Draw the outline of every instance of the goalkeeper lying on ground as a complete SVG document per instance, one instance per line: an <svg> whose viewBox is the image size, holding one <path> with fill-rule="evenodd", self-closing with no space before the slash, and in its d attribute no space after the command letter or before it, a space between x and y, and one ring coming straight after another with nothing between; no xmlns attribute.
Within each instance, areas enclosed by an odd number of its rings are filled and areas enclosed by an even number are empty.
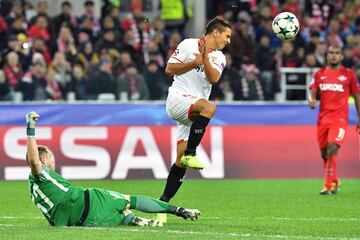
<svg viewBox="0 0 360 240"><path fill-rule="evenodd" d="M39 115L33 111L26 115L27 127L27 161L31 169L31 173L29 176L29 188L32 200L36 206L40 209L50 224L54 226L114 226L122 225L145 226L161 226L164 224L157 220L141 218L134 215L129 209L134 209L149 213L167 213L182 217L185 219L197 220L200 214L199 210L187 209L172 206L165 202L144 196L132 195L127 195L98 188L84 188L71 186L69 182L63 178L53 170L55 165L54 157L52 152L48 147L37 145L35 137L35 123L38 119Z"/></svg>

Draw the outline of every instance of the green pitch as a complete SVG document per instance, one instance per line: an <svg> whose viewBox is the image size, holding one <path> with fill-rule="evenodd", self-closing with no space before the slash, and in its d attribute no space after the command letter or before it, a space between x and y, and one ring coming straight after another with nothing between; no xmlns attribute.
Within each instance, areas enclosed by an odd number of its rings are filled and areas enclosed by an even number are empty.
<svg viewBox="0 0 360 240"><path fill-rule="evenodd" d="M177 195L172 201L173 204L190 208L197 208L201 210L202 216L198 222L186 221L173 216L168 216L168 222L163 228L137 227L97 228L58 228L50 227L30 199L26 182L8 182L0 181L0 239L69 239L73 240L82 239L142 239L146 240L171 239L179 240L184 239L295 239L360 239L360 180L343 179L342 188L337 195L324 196L318 195L322 182L321 180L186 180ZM75 185L89 187L100 187L125 193L147 195L154 197L158 197L162 191L165 180L127 180L125 181L71 181ZM155 217L155 215L138 213L140 216Z"/></svg>

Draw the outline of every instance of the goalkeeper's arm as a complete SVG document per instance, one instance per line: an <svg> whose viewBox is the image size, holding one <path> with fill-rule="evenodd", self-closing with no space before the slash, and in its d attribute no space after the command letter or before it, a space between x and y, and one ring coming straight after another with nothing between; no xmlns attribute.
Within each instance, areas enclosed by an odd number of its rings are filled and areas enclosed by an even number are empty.
<svg viewBox="0 0 360 240"><path fill-rule="evenodd" d="M32 175L36 175L40 173L42 169L42 164L39 157L38 147L36 142L35 135L35 124L39 117L38 113L32 112L31 112L26 115L26 120L27 126L26 130L27 134L27 148L26 159L31 169Z"/></svg>

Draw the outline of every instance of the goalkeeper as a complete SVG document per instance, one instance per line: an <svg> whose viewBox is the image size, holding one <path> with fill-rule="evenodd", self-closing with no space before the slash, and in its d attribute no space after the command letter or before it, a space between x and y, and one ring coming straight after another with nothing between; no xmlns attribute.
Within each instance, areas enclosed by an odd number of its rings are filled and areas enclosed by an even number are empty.
<svg viewBox="0 0 360 240"><path fill-rule="evenodd" d="M194 209L186 209L179 207L175 207L165 202L145 196L133 195L127 195L98 188L90 188L74 187L66 180L54 171L55 159L51 150L45 146L37 145L35 134L35 123L40 116L35 112L31 112L26 115L27 129L27 150L26 159L31 169L28 182L32 200L36 206L40 209L51 226L84 226L88 227L97 226L101 226L108 227L121 225L142 226L162 226L163 222L153 219L148 219L136 216L130 210L134 209L149 213L167 213L182 217L187 220L198 220L200 212Z"/></svg>

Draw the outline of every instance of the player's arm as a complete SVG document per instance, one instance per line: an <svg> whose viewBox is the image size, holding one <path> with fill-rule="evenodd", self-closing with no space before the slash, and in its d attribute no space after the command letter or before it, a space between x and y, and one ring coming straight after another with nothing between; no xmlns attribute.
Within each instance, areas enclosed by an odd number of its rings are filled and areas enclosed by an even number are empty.
<svg viewBox="0 0 360 240"><path fill-rule="evenodd" d="M188 40L184 40L179 44L177 48L171 56L166 66L165 71L166 75L170 76L179 75L191 70L196 67L202 65L202 58L201 54L197 54L194 60L190 61L185 60L190 58L188 57L189 51L189 46L190 42Z"/></svg>
<svg viewBox="0 0 360 240"><path fill-rule="evenodd" d="M208 50L206 46L206 42L204 37L203 42L202 50L201 51L205 75L210 84L215 84L220 80L221 74L218 70L214 68L210 62L208 55Z"/></svg>
<svg viewBox="0 0 360 240"><path fill-rule="evenodd" d="M26 128L27 134L27 151L26 158L29 165L31 169L32 175L36 175L40 173L42 169L42 164L40 160L39 155L38 148L35 136L35 124L39 117L38 113L32 112L31 112L26 115L27 130Z"/></svg>
<svg viewBox="0 0 360 240"><path fill-rule="evenodd" d="M311 109L315 109L316 104L316 100L317 92L316 88L311 88L310 91L310 93L308 101L309 106Z"/></svg>
<svg viewBox="0 0 360 240"><path fill-rule="evenodd" d="M167 65L165 71L166 75L170 76L179 75L184 73L202 64L202 60L201 59L200 54L196 56L196 57L193 61L181 63L167 63Z"/></svg>
<svg viewBox="0 0 360 240"><path fill-rule="evenodd" d="M357 93L353 94L353 95L355 102L355 106L357 111L358 117L357 131L360 135L360 93Z"/></svg>

